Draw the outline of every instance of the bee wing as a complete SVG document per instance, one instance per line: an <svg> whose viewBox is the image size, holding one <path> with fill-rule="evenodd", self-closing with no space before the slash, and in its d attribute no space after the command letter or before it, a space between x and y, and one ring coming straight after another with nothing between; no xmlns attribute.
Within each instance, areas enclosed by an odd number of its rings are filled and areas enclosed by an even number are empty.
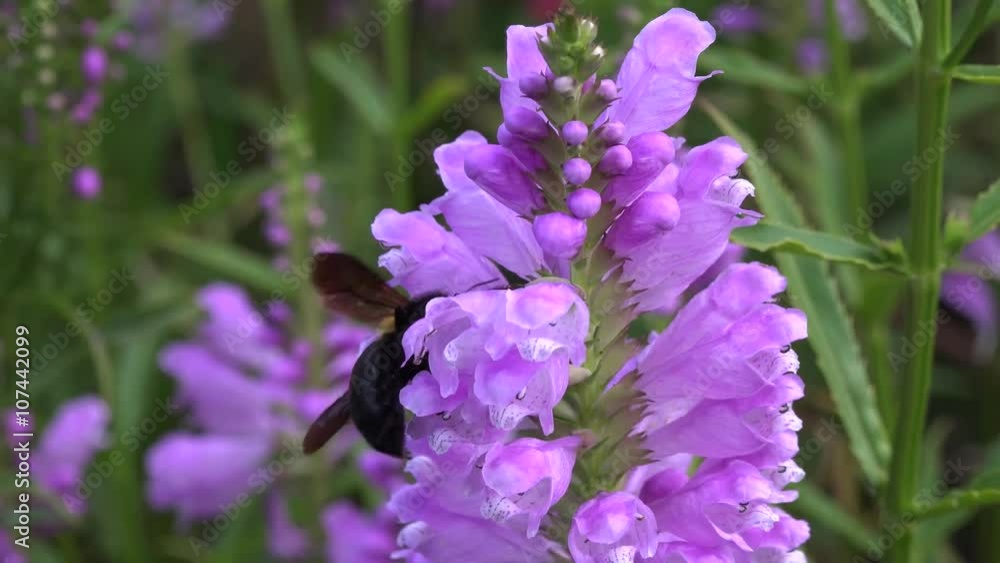
<svg viewBox="0 0 1000 563"><path fill-rule="evenodd" d="M312 423L303 439L302 446L305 454L311 454L323 447L350 419L350 390L333 403Z"/></svg>
<svg viewBox="0 0 1000 563"><path fill-rule="evenodd" d="M316 266L312 273L312 282L323 297L326 305L329 309L349 316L363 322L376 323L393 316L395 309L408 303L408 298L387 285L383 279L358 259L350 255L341 253L322 253L315 256Z"/></svg>

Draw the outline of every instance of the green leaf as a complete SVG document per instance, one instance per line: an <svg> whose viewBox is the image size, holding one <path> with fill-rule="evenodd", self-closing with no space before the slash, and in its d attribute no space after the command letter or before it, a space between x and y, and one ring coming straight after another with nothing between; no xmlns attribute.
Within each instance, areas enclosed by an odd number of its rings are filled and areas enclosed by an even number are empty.
<svg viewBox="0 0 1000 563"><path fill-rule="evenodd" d="M789 295L793 304L804 311L810 321L808 342L815 352L817 360L837 407L850 441L851 448L866 476L876 484L885 482L890 455L890 445L885 426L879 415L873 390L866 376L866 370L849 316L843 304L834 278L825 262L817 258L778 252L776 258L779 268L788 281ZM752 156L744 167L756 186L756 200L765 214L774 221L802 228L806 226L804 215L775 172L761 160ZM763 154L747 136L715 108L707 103L702 106L713 121L727 134L734 138L749 155Z"/></svg>
<svg viewBox="0 0 1000 563"><path fill-rule="evenodd" d="M960 252L967 244L980 238L990 231L1000 223L1000 179L998 179L976 198L970 209L967 217L950 216L946 226L946 243L952 256Z"/></svg>
<svg viewBox="0 0 1000 563"><path fill-rule="evenodd" d="M988 488L984 489L967 489L951 492L938 501L921 508L915 511L915 518L920 519L931 518L948 514L956 511L987 506L1000 503L1000 488Z"/></svg>
<svg viewBox="0 0 1000 563"><path fill-rule="evenodd" d="M460 96L467 91L468 85L464 77L459 75L446 75L438 78L427 87L413 105L401 116L397 127L399 137L410 139L414 137L436 121L442 118L443 113L449 105Z"/></svg>
<svg viewBox="0 0 1000 563"><path fill-rule="evenodd" d="M347 99L364 118L372 129L381 134L387 133L391 129L392 113L389 103L382 95L384 88L379 84L370 67L360 57L352 64L332 48L321 46L310 50L309 57L312 64L323 78L342 93Z"/></svg>
<svg viewBox="0 0 1000 563"><path fill-rule="evenodd" d="M701 55L699 62L701 67L707 71L719 69L723 71L727 79L745 85L794 94L801 94L809 91L809 83L800 76L786 71L782 68L756 56L747 51L718 47L714 47Z"/></svg>
<svg viewBox="0 0 1000 563"><path fill-rule="evenodd" d="M905 259L900 248L887 245L875 246L837 235L780 224L764 223L755 226L736 230L732 234L732 241L757 251L783 251L821 258L828 261L850 263L874 270L890 269L905 272Z"/></svg>
<svg viewBox="0 0 1000 563"><path fill-rule="evenodd" d="M916 0L867 0L868 4L879 20L877 25L883 36L887 36L886 31L890 31L908 47L915 47L919 42L922 32L922 21Z"/></svg>
<svg viewBox="0 0 1000 563"><path fill-rule="evenodd" d="M167 232L156 239L157 244L168 251L188 259L235 281L263 291L281 291L285 285L291 285L283 282L282 275L261 258L240 248L224 244L195 238L179 233Z"/></svg>
<svg viewBox="0 0 1000 563"><path fill-rule="evenodd" d="M831 531L847 542L856 550L863 553L868 550L871 542L877 539L873 533L830 498L821 490L807 481L803 481L795 485L794 489L798 491L799 499L788 507L793 513L804 518L813 524Z"/></svg>
<svg viewBox="0 0 1000 563"><path fill-rule="evenodd" d="M954 79L983 84L994 85L1000 85L1000 65L984 65L968 64L958 66L951 72Z"/></svg>

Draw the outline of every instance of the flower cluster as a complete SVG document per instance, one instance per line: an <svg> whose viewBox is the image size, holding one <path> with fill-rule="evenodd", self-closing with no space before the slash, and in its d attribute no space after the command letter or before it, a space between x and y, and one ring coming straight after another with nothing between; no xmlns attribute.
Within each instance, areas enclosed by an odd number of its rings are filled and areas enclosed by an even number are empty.
<svg viewBox="0 0 1000 563"><path fill-rule="evenodd" d="M169 344L160 354L160 368L176 381L176 401L186 409L189 429L170 432L148 450L146 459L147 495L154 509L175 511L184 524L198 525L190 543L196 554L216 540L234 514L258 499L266 508L270 551L277 559L297 559L314 552L307 531L291 518L290 502L302 484L305 469L299 442L307 427L328 405L346 392L352 368L362 345L374 336L372 331L342 318L332 318L325 326L318 348L298 331L295 316L281 294L272 294L271 300L258 306L240 286L216 282L201 289L196 298L205 316L193 338ZM339 555L350 553L361 536L375 550L388 555L398 528L386 511L371 518L346 501L319 507L331 562L371 561L362 554L353 559ZM278 186L264 194L265 235L282 250L290 241L282 207L284 190ZM388 457L368 450L358 457L371 482L389 492L399 484L400 464ZM360 441L358 433L349 424L323 451L322 463L313 465L325 475ZM309 265L289 266L286 256L276 260L286 272L289 292L308 282ZM307 176L304 183L312 196L322 187L318 176ZM324 222L316 206L308 213L314 227Z"/></svg>
<svg viewBox="0 0 1000 563"><path fill-rule="evenodd" d="M134 38L129 30L120 30L112 34L102 33L99 20L89 17L79 18L78 12L62 9L55 0L31 4L19 13L16 7L9 13L0 13L0 23L6 24L5 34L15 50L7 62L17 72L24 71L22 98L25 138L29 144L37 144L45 129L38 124L40 118L68 124L80 133L94 126L96 117L104 101L104 91L109 80L124 78L124 68L114 57L132 50ZM56 166L55 172L60 177L73 168L71 182L73 191L79 198L92 199L103 189L101 175L95 166L81 162ZM94 152L92 147L73 156L74 161Z"/></svg>
<svg viewBox="0 0 1000 563"><path fill-rule="evenodd" d="M716 38L712 27L684 9L673 9L648 24L637 36L614 79L595 76L605 57L593 21L565 14L543 27L512 26L507 33L507 76L499 76L503 117L495 145L472 131L435 150L434 158L447 193L415 212L384 211L373 221L373 235L389 249L379 260L394 282L415 296L438 295L402 338L406 353L427 366L399 396L414 417L407 427L408 471L414 482L397 489L388 506L404 524L396 556L411 561L547 561L570 556L576 561L667 561L798 562L809 528L774 506L796 498L783 488L804 475L793 462L800 423L790 405L804 393L791 343L806 336L804 315L774 303L785 282L773 268L759 264L730 264L740 253L727 242L733 229L754 224L761 216L740 206L754 187L736 174L748 156L734 140L724 137L693 148L663 132L687 113L703 78L695 75L697 58ZM643 346L628 335L639 314L678 311L670 327Z"/></svg>

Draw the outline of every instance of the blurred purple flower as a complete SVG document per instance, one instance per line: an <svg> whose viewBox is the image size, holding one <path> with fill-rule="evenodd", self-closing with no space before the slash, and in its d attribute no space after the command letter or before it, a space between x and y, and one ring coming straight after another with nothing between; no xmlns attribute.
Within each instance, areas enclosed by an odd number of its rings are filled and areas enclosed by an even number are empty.
<svg viewBox="0 0 1000 563"><path fill-rule="evenodd" d="M136 34L137 40L135 48L138 55L148 59L160 58L163 54L170 33L179 33L196 40L203 40L215 38L228 23L233 10L238 9L236 4L219 3L206 0L144 0L140 2L118 2L118 8L128 20Z"/></svg>
<svg viewBox="0 0 1000 563"><path fill-rule="evenodd" d="M389 560L389 556L396 546L394 536L397 528L391 515L384 512L374 515L363 512L348 501L341 501L327 507L322 513L321 518L326 537L326 558L329 563L370 563Z"/></svg>
<svg viewBox="0 0 1000 563"><path fill-rule="evenodd" d="M73 174L72 181L74 191L81 199L92 199L100 194L102 187L102 179L98 170L92 167L85 166L80 168Z"/></svg>
<svg viewBox="0 0 1000 563"><path fill-rule="evenodd" d="M1000 230L994 230L966 246L960 254L961 259L977 269L974 273L955 272L951 271L945 273L942 279L941 298L944 303L972 322L976 332L973 359L978 362L988 362L996 351L1000 321L1000 308L997 303L995 291L990 282L1000 279Z"/></svg>
<svg viewBox="0 0 1000 563"><path fill-rule="evenodd" d="M52 494L61 497L71 512L80 513L85 510L84 499L78 498L76 491L85 477L84 471L98 452L108 446L107 432L111 413L103 399L94 395L86 395L69 401L61 405L47 426L41 432L38 449L34 452L32 468L38 483Z"/></svg>
<svg viewBox="0 0 1000 563"><path fill-rule="evenodd" d="M811 38L801 40L797 48L797 61L800 68L807 74L819 74L825 72L829 63L828 60L828 54L825 43L821 39Z"/></svg>
<svg viewBox="0 0 1000 563"><path fill-rule="evenodd" d="M849 41L854 42L859 41L867 35L868 29L868 21L865 9L858 0L834 0L835 8L843 35ZM813 25L818 29L822 29L826 24L826 0L808 0L808 13Z"/></svg>

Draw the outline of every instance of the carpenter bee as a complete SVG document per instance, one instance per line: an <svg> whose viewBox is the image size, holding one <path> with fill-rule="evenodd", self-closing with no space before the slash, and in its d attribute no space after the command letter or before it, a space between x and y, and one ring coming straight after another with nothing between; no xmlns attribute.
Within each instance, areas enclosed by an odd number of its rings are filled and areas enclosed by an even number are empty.
<svg viewBox="0 0 1000 563"><path fill-rule="evenodd" d="M425 366L425 358L406 360L401 339L406 330L424 316L427 303L438 295L431 295L411 300L387 285L384 280L355 257L340 253L323 253L316 256L317 264L312 276L313 283L324 299L325 305L331 310L368 323L392 322L392 328L366 347L353 367L348 391L327 408L312 424L303 440L303 451L308 454L317 451L351 419L368 443L376 450L392 456L403 457L405 414L399 399L400 392Z"/></svg>

